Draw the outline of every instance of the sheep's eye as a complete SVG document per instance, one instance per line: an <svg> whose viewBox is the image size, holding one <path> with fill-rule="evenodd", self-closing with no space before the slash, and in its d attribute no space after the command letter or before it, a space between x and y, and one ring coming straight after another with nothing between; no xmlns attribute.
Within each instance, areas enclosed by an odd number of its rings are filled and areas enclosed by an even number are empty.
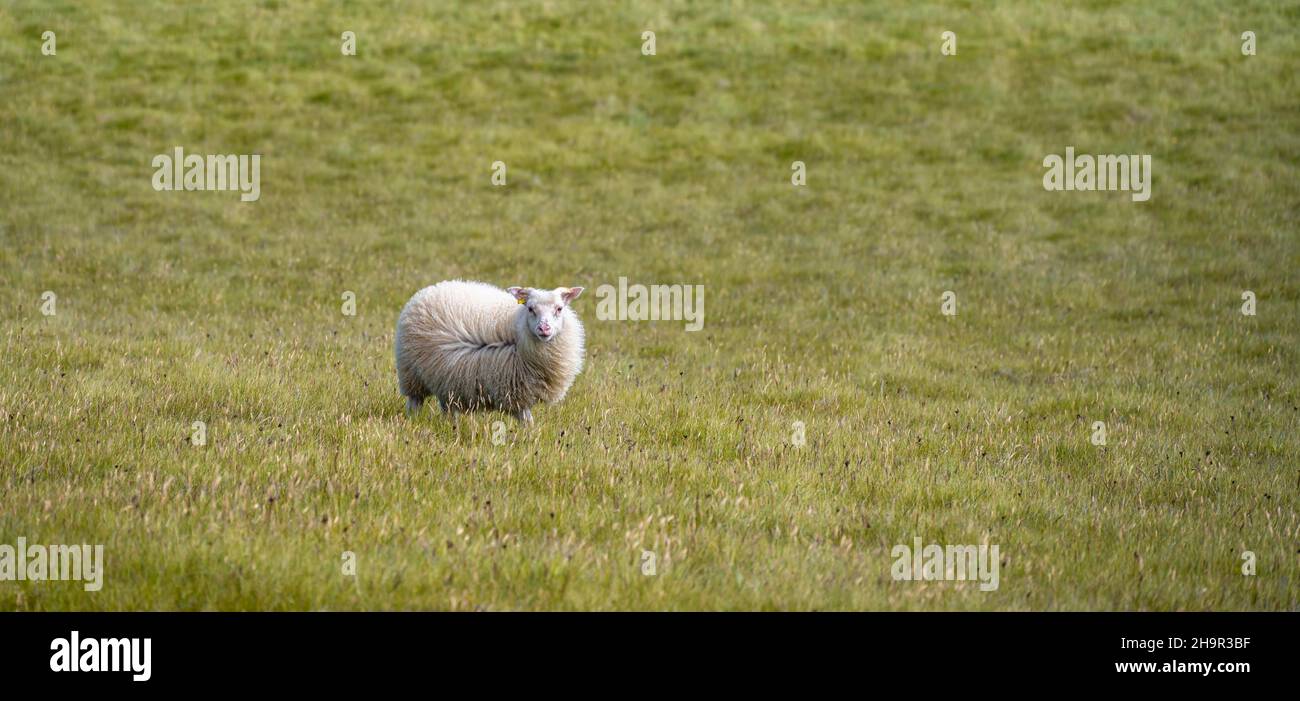
<svg viewBox="0 0 1300 701"><path fill-rule="evenodd" d="M556 312L557 317L563 310L563 307L557 307Z"/></svg>
<svg viewBox="0 0 1300 701"><path fill-rule="evenodd" d="M535 313L535 311L533 307L532 306L528 306L527 309L529 312L530 313Z"/></svg>

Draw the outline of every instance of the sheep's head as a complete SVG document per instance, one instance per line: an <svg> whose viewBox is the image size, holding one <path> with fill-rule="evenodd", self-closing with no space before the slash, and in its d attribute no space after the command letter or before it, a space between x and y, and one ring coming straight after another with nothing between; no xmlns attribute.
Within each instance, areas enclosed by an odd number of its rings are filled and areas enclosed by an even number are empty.
<svg viewBox="0 0 1300 701"><path fill-rule="evenodd" d="M535 338L543 342L548 342L557 337L563 330L565 319L565 313L570 303L578 298L585 288L579 287L563 287L548 290L520 287L510 287L507 291L525 308L523 312L528 328Z"/></svg>

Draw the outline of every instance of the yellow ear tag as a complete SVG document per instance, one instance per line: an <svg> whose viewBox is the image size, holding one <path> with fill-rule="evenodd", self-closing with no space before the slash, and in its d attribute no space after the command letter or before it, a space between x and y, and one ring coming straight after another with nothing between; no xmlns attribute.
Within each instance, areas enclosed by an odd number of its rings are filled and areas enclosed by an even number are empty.
<svg viewBox="0 0 1300 701"><path fill-rule="evenodd" d="M518 299L517 297L517 304L519 304L521 305L525 303L525 300L523 299Z"/></svg>

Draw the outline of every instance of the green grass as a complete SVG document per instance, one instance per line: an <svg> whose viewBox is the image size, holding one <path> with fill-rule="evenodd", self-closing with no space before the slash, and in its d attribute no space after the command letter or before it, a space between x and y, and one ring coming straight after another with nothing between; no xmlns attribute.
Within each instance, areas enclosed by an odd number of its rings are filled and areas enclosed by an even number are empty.
<svg viewBox="0 0 1300 701"><path fill-rule="evenodd" d="M151 3L11 2L0 13L0 542L104 543L105 585L0 582L0 609L1295 609L1300 580L1300 249L1299 8L1291 2L1097 1L1066 3L475 3ZM705 285L705 327L596 320L594 295L576 303L588 329L588 366L563 404L536 410L537 425L493 446L491 416L405 418L396 390L391 337L399 308L419 287L452 277L541 286L614 284L621 275L634 282ZM1084 153L1152 153L1153 199L1134 204L1126 194L1044 192L1042 158L1069 145ZM262 200L248 205L230 192L154 192L150 159L179 145L192 153L262 153ZM999 543L1001 588L985 594L972 584L893 582L891 548L918 535L930 543ZM958 56L940 56L940 32L958 32ZM808 163L808 186L790 186L792 160ZM358 33L358 56L340 55L341 31ZM640 55L642 30L656 30L658 56ZM658 575L640 574L641 550L658 553ZM1243 289L1258 294L1258 316L1239 313ZM1239 35L1258 33L1258 56L1241 56ZM494 160L508 164L508 187L490 186ZM191 422L207 422L208 445L189 444ZM958 316L939 313L943 290L958 294ZM1107 422L1108 445L1090 444L1092 422ZM44 30L57 32L57 56L40 55ZM357 553L357 577L341 575L342 552ZM40 314L44 290L58 294L57 316ZM1241 575L1244 550L1258 554L1258 575ZM357 293L356 317L339 313L345 290ZM792 422L806 422L807 446L792 446Z"/></svg>

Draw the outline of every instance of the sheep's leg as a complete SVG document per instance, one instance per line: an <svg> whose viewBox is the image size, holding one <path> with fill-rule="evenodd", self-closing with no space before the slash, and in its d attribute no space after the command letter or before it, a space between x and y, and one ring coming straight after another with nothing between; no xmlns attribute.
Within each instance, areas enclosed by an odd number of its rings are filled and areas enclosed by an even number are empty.
<svg viewBox="0 0 1300 701"><path fill-rule="evenodd" d="M520 421L521 424L528 426L533 425L533 419L530 408L524 408L514 414L515 418Z"/></svg>
<svg viewBox="0 0 1300 701"><path fill-rule="evenodd" d="M414 416L419 412L423 404L423 399L418 397L408 396L406 403L406 412L408 416Z"/></svg>

